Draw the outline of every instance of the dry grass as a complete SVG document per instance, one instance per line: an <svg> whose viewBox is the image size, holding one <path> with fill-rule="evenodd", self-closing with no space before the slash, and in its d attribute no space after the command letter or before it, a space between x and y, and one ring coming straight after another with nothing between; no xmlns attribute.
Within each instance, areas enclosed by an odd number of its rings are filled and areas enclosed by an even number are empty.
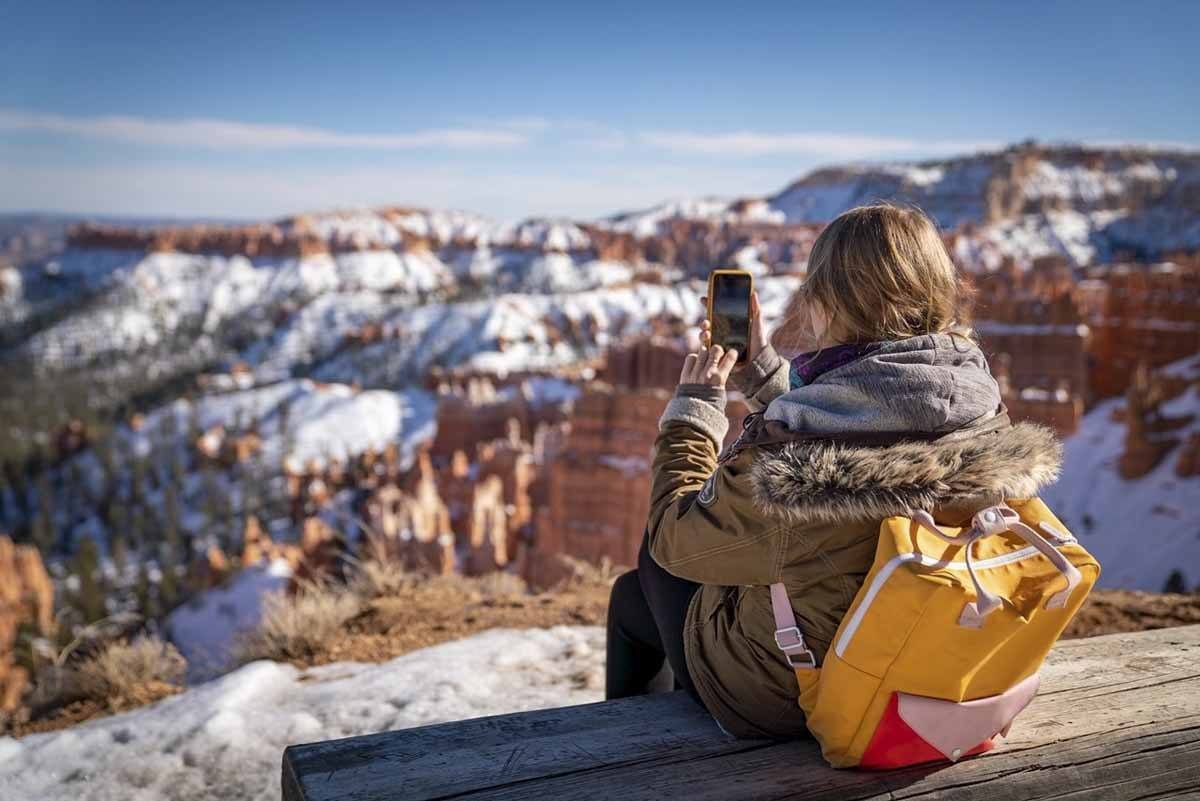
<svg viewBox="0 0 1200 801"><path fill-rule="evenodd" d="M409 591L421 577L405 570L402 566L394 562L372 561L357 563L348 583L348 588L353 594L366 601L377 598L399 595Z"/></svg>
<svg viewBox="0 0 1200 801"><path fill-rule="evenodd" d="M244 636L238 644L236 657L242 663L261 659L284 661L304 660L310 657L343 631L347 622L362 610L362 601L357 595L342 588L321 584L313 584L305 587L294 595L278 593L268 595L263 598L261 619L257 628Z"/></svg>
<svg viewBox="0 0 1200 801"><path fill-rule="evenodd" d="M457 574L445 575L434 575L412 572L393 562L366 561L357 565L347 585L350 592L366 602L378 599L408 597L417 592L428 589L435 591L448 590L458 591L465 596L474 595L487 598L530 594L530 588L522 578L512 573L500 571L476 577L465 576Z"/></svg>
<svg viewBox="0 0 1200 801"><path fill-rule="evenodd" d="M529 595L529 588L525 581L515 574L504 572L494 572L477 578L464 580L474 585L483 598L494 598L518 595Z"/></svg>
<svg viewBox="0 0 1200 801"><path fill-rule="evenodd" d="M144 705L181 690L187 666L186 660L174 646L155 637L140 637L130 641L119 641L111 643L73 669L81 694L87 699L103 703L112 711Z"/></svg>

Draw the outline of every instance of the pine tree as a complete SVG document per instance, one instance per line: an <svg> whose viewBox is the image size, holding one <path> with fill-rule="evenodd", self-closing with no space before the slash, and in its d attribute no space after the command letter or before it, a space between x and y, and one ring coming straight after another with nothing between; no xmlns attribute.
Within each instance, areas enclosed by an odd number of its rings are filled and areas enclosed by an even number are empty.
<svg viewBox="0 0 1200 801"><path fill-rule="evenodd" d="M179 586L175 559L173 555L165 559L162 567L159 588L159 597L161 601L162 614L170 611L176 604L179 598Z"/></svg>
<svg viewBox="0 0 1200 801"><path fill-rule="evenodd" d="M175 549L181 545L181 512L178 492L176 484L172 482L166 485L163 494L162 521L163 541Z"/></svg>
<svg viewBox="0 0 1200 801"><path fill-rule="evenodd" d="M161 613L149 576L147 565L144 561L140 567L137 582L135 586L135 597L139 614L147 620L157 619Z"/></svg>
<svg viewBox="0 0 1200 801"><path fill-rule="evenodd" d="M1174 569L1170 574L1164 585L1163 590L1164 593L1188 593L1188 588L1184 573L1179 569Z"/></svg>
<svg viewBox="0 0 1200 801"><path fill-rule="evenodd" d="M45 555L51 555L57 540L57 533L55 523L55 513L54 496L49 478L48 471L44 469L38 475L36 484L37 502L37 513L35 525L37 532L34 540Z"/></svg>
<svg viewBox="0 0 1200 801"><path fill-rule="evenodd" d="M98 574L98 550L92 537L84 537L71 561L71 572L79 579L79 589L77 597L77 606L86 623L92 623L106 617L104 590Z"/></svg>
<svg viewBox="0 0 1200 801"><path fill-rule="evenodd" d="M53 525L43 513L39 512L31 523L30 536L33 543L45 559L49 559L53 554L56 543L56 539Z"/></svg>
<svg viewBox="0 0 1200 801"><path fill-rule="evenodd" d="M122 533L116 533L111 537L110 544L111 557L119 576L124 574L129 564L128 555L128 548L126 538Z"/></svg>
<svg viewBox="0 0 1200 801"><path fill-rule="evenodd" d="M148 529L145 509L140 503L135 505L129 510L127 532L130 539L137 547L141 548L146 546L148 542Z"/></svg>

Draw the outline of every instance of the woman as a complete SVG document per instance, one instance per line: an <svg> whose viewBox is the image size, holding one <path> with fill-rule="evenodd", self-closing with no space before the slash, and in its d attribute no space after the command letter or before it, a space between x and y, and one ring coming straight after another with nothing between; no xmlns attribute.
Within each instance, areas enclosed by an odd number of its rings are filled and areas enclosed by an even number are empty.
<svg viewBox="0 0 1200 801"><path fill-rule="evenodd" d="M709 711L726 732L745 737L793 736L805 732L794 672L777 646L768 584L783 582L807 646L818 666L872 563L880 522L891 515L929 509L941 524L962 524L979 508L1012 498L1031 497L1057 474L1061 447L1048 429L1028 424L1010 424L984 355L957 322L965 291L933 223L918 210L885 204L851 209L827 226L813 247L807 281L791 300L783 323L767 345L756 296L752 300L752 332L748 365L734 374L735 353L713 346L686 357L675 396L663 414L655 447L651 511L637 569L620 577L613 586L608 623L608 697L644 694L666 661L680 685ZM718 449L726 434L725 385L731 374L753 410L738 441L718 459ZM785 362L775 349L809 351Z"/></svg>

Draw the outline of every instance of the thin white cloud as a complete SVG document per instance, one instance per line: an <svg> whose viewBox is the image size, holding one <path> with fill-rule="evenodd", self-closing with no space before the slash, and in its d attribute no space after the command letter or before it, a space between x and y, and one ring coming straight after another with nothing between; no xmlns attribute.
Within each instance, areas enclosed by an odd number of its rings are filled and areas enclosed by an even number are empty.
<svg viewBox="0 0 1200 801"><path fill-rule="evenodd" d="M312 127L257 124L215 119L156 120L142 117L118 115L86 117L71 117L59 114L0 109L0 132L32 132L76 136L149 146L192 147L219 150L253 149L260 150L315 148L398 150L427 149L498 149L522 146L530 140L526 132L509 127L429 129L405 133L357 134Z"/></svg>
<svg viewBox="0 0 1200 801"><path fill-rule="evenodd" d="M999 147L1004 143L989 140L971 141L925 140L907 138L821 133L768 133L749 131L718 133L705 133L685 131L647 131L639 134L638 139L642 144L680 154L738 157L801 155L828 158L852 159L905 154L971 152Z"/></svg>
<svg viewBox="0 0 1200 801"><path fill-rule="evenodd" d="M626 209L647 207L670 197L717 193L732 196L764 194L777 188L789 177L769 168L713 166L703 171L677 164L638 168L635 181L627 171L600 164L590 168L533 170L497 169L481 180L478 171L458 166L433 164L409 168L377 168L280 170L263 167L244 169L156 163L76 167L0 162L0 212L38 210L133 216L159 215L188 217L269 219L291 213L357 206L405 205L469 209L509 222L532 215L592 218Z"/></svg>

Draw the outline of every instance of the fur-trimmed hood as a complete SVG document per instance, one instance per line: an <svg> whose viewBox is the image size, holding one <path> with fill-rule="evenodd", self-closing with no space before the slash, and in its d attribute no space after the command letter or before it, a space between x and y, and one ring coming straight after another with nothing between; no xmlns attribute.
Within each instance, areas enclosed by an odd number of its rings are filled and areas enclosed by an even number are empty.
<svg viewBox="0 0 1200 801"><path fill-rule="evenodd" d="M1061 445L1050 429L1029 423L1019 423L975 436L953 436L931 441L906 441L884 446L872 446L819 439L801 440L758 450L751 474L756 504L765 512L801 525L863 519L879 519L916 510L974 509L1009 499L1035 496L1040 488L1056 479L1061 461Z"/></svg>

